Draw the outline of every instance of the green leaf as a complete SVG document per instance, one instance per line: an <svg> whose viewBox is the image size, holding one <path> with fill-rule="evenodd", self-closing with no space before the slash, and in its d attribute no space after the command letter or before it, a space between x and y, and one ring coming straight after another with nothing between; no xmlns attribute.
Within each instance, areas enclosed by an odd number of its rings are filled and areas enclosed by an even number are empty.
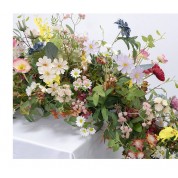
<svg viewBox="0 0 178 178"><path fill-rule="evenodd" d="M157 30L156 31L157 35L161 36L160 32Z"/></svg>
<svg viewBox="0 0 178 178"><path fill-rule="evenodd" d="M154 40L152 36L153 35L148 35L148 40L149 42L153 42Z"/></svg>
<svg viewBox="0 0 178 178"><path fill-rule="evenodd" d="M178 83L175 83L175 87L178 88Z"/></svg>
<svg viewBox="0 0 178 178"><path fill-rule="evenodd" d="M115 144L115 141L113 140L109 140L108 143L108 147L112 148Z"/></svg>
<svg viewBox="0 0 178 178"><path fill-rule="evenodd" d="M24 115L26 119L30 122L33 122L34 120L33 116L31 115Z"/></svg>
<svg viewBox="0 0 178 178"><path fill-rule="evenodd" d="M94 93L93 97L91 98L93 98L93 102L96 107L98 105L99 97L98 93Z"/></svg>
<svg viewBox="0 0 178 178"><path fill-rule="evenodd" d="M139 123L138 123L134 125L133 128L136 132L141 132L142 130L142 125Z"/></svg>
<svg viewBox="0 0 178 178"><path fill-rule="evenodd" d="M22 16L23 15L19 15L18 17L17 15L17 18L21 18Z"/></svg>
<svg viewBox="0 0 178 178"><path fill-rule="evenodd" d="M145 43L146 42L148 41L147 37L143 36L142 35L142 39Z"/></svg>
<svg viewBox="0 0 178 178"><path fill-rule="evenodd" d="M50 42L49 41L45 47L45 53L48 58L52 59L56 58L58 53L58 48L52 43Z"/></svg>
<svg viewBox="0 0 178 178"><path fill-rule="evenodd" d="M105 94L107 96L115 89L111 88L107 90Z"/></svg>
<svg viewBox="0 0 178 178"><path fill-rule="evenodd" d="M102 115L105 121L106 120L107 122L108 118L108 111L105 107L104 105L101 110Z"/></svg>
<svg viewBox="0 0 178 178"><path fill-rule="evenodd" d="M142 119L144 118L138 117L131 120L132 123L137 123L144 120Z"/></svg>
<svg viewBox="0 0 178 178"><path fill-rule="evenodd" d="M27 22L29 19L29 17L27 17L26 20Z"/></svg>
<svg viewBox="0 0 178 178"><path fill-rule="evenodd" d="M72 116L67 119L64 119L64 121L70 125L75 126L76 126L76 117Z"/></svg>
<svg viewBox="0 0 178 178"><path fill-rule="evenodd" d="M103 96L101 97L105 97L105 93L103 89L103 86L101 85L94 87L93 90L94 91L98 93L98 95Z"/></svg>
<svg viewBox="0 0 178 178"><path fill-rule="evenodd" d="M69 29L69 30L71 34L74 34L74 32L72 28L68 25L65 26Z"/></svg>
<svg viewBox="0 0 178 178"><path fill-rule="evenodd" d="M119 150L119 144L117 142L113 147L113 151L115 152Z"/></svg>

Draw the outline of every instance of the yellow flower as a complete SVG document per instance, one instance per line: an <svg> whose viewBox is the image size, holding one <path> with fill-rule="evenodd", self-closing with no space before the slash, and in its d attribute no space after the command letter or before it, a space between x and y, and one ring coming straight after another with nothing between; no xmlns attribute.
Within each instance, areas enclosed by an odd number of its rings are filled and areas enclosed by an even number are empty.
<svg viewBox="0 0 178 178"><path fill-rule="evenodd" d="M52 37L52 35L50 27L47 22L45 23L44 24L42 18L36 18L35 17L34 22L38 28L39 30L40 35L40 39L43 41L47 41L48 42Z"/></svg>
<svg viewBox="0 0 178 178"><path fill-rule="evenodd" d="M60 77L61 76L57 75L56 76L53 81L55 81L59 86L60 84Z"/></svg>
<svg viewBox="0 0 178 178"><path fill-rule="evenodd" d="M158 139L162 139L162 141L166 141L164 140L170 139L174 137L175 137L174 140L178 139L178 131L174 129L171 127L165 127L164 129L160 131L158 138Z"/></svg>
<svg viewBox="0 0 178 178"><path fill-rule="evenodd" d="M49 82L45 82L48 86L54 82L58 84L59 86L60 84L60 77L61 76L57 75L56 76L53 80Z"/></svg>
<svg viewBox="0 0 178 178"><path fill-rule="evenodd" d="M132 88L133 84L132 80L130 80L129 83L129 88Z"/></svg>
<svg viewBox="0 0 178 178"><path fill-rule="evenodd" d="M81 58L82 62L86 62L87 61L86 54L83 50L82 52L82 54Z"/></svg>

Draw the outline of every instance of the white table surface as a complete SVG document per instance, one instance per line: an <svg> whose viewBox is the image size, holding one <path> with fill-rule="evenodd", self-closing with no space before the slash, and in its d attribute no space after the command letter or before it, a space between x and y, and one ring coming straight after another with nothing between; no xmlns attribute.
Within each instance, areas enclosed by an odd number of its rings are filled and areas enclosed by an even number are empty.
<svg viewBox="0 0 178 178"><path fill-rule="evenodd" d="M29 122L22 116L18 116L18 118L14 119L13 123L13 155L14 159L112 159L121 158L121 151L114 152L106 146L102 140L102 132L99 132L92 136L85 138L81 136L79 132L79 128L73 127L64 122L62 118L58 119L53 119L52 117L39 119L34 122Z"/></svg>

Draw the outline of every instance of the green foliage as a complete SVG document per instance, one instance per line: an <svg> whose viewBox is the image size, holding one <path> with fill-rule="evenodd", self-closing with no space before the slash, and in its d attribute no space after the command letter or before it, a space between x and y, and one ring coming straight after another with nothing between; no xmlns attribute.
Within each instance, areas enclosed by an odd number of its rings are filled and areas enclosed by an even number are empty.
<svg viewBox="0 0 178 178"><path fill-rule="evenodd" d="M133 128L135 131L140 133L141 131L142 133L142 125L139 123L135 123L137 124L134 124Z"/></svg>
<svg viewBox="0 0 178 178"><path fill-rule="evenodd" d="M48 42L45 47L45 53L48 58L53 59L57 57L58 53L58 49L53 43L49 42Z"/></svg>

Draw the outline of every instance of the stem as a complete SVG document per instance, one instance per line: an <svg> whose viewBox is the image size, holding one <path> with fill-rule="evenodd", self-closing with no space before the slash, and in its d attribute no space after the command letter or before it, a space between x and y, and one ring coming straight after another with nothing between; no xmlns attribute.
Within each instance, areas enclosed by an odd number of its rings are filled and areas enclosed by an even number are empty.
<svg viewBox="0 0 178 178"><path fill-rule="evenodd" d="M23 75L26 81L29 83L29 82L24 72Z"/></svg>
<svg viewBox="0 0 178 178"><path fill-rule="evenodd" d="M112 45L113 47L114 43L118 40L117 39L121 33L121 30L113 42Z"/></svg>

